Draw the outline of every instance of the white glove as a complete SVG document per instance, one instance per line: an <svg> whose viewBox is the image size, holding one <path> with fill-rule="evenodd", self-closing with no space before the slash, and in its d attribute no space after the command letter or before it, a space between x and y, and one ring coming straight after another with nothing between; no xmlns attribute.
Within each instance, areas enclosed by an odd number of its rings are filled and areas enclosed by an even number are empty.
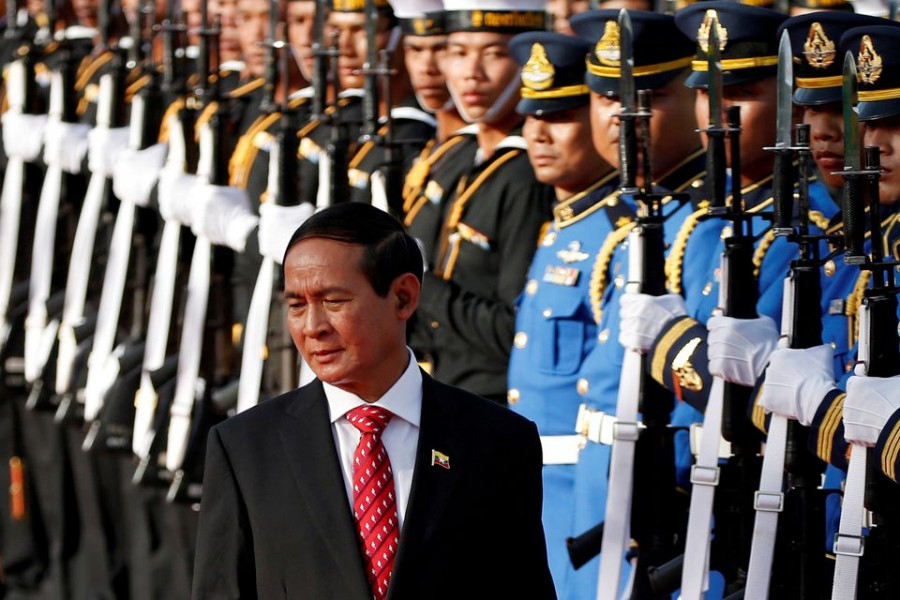
<svg viewBox="0 0 900 600"><path fill-rule="evenodd" d="M619 342L626 348L647 352L658 335L666 322L674 318L687 315L687 311L682 296L675 294L668 294L660 296L653 296L646 294L636 294L626 293L620 297L620 323Z"/></svg>
<svg viewBox="0 0 900 600"><path fill-rule="evenodd" d="M798 421L807 427L812 421L825 396L835 387L833 368L833 349L830 345L824 344L808 349L796 349L784 348L775 350L770 356L759 404L768 411Z"/></svg>
<svg viewBox="0 0 900 600"><path fill-rule="evenodd" d="M95 127L88 133L88 167L91 172L100 175L110 176L113 174L115 162L119 153L128 147L130 131L128 127L115 128L111 129L106 127Z"/></svg>
<svg viewBox="0 0 900 600"><path fill-rule="evenodd" d="M160 172L165 162L168 149L167 144L156 144L143 150L125 149L118 154L118 158L114 166L112 176L114 193L121 201L147 208L153 187L160 176Z"/></svg>
<svg viewBox="0 0 900 600"><path fill-rule="evenodd" d="M207 237L211 243L228 247L238 252L242 252L246 245L246 241L251 231L258 225L259 217L253 213L247 193L245 189L231 186L218 186L210 184L203 184L195 188L191 206L191 228L195 235Z"/></svg>
<svg viewBox="0 0 900 600"><path fill-rule="evenodd" d="M753 319L742 319L720 316L713 316L706 322L709 333L707 340L708 347L709 371L711 375L721 377L727 381L749 387L755 385L778 341L779 333L773 320L766 315Z"/></svg>
<svg viewBox="0 0 900 600"><path fill-rule="evenodd" d="M887 421L900 407L900 376L885 378L852 376L847 381L847 391L843 409L844 435L848 442L871 447L875 445L879 436Z"/></svg>
<svg viewBox="0 0 900 600"><path fill-rule="evenodd" d="M44 132L44 161L49 165L58 165L64 172L75 174L80 173L82 162L87 153L88 147L88 136L91 128L88 124L62 122L51 118L47 123Z"/></svg>
<svg viewBox="0 0 900 600"><path fill-rule="evenodd" d="M42 146L43 137L48 118L45 114L36 115L13 112L7 112L2 116L3 136L3 141L5 152L10 158L17 157L26 162L33 162L39 157Z"/></svg>
<svg viewBox="0 0 900 600"><path fill-rule="evenodd" d="M282 263L287 246L296 229L314 212L315 208L311 203L305 203L294 206L282 206L269 202L260 205L258 238L260 254L280 264Z"/></svg>
<svg viewBox="0 0 900 600"><path fill-rule="evenodd" d="M189 227L191 223L191 200L194 187L202 185L203 181L198 176L186 173L178 169L164 168L160 173L158 191L159 210L162 217L168 221L172 220Z"/></svg>

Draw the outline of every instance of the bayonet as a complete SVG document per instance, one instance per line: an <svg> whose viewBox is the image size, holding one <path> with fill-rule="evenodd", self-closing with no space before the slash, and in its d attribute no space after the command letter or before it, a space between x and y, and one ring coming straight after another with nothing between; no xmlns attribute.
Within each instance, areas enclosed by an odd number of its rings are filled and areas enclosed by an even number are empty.
<svg viewBox="0 0 900 600"><path fill-rule="evenodd" d="M792 53L788 31L783 31L779 45L776 97L776 145L770 149L776 152L774 174L774 232L778 235L787 235L793 232L791 225L794 181L792 136L793 130L792 124L793 108L792 104L793 84Z"/></svg>
<svg viewBox="0 0 900 600"><path fill-rule="evenodd" d="M707 51L708 101L709 122L706 132L708 140L707 157L707 196L710 214L720 214L725 211L726 158L724 137L726 132L723 126L722 115L723 99L722 69L721 65L717 16L713 12L710 19Z"/></svg>
<svg viewBox="0 0 900 600"><path fill-rule="evenodd" d="M862 264L867 260L864 248L865 221L862 192L862 174L857 106L858 98L858 86L856 62L852 52L848 51L844 57L842 94L844 133L844 170L841 174L845 178L842 196L842 214L846 244L845 263L850 264Z"/></svg>
<svg viewBox="0 0 900 600"><path fill-rule="evenodd" d="M636 183L637 149L635 128L636 106L636 100L633 67L634 63L632 40L633 36L631 20L626 9L621 9L618 16L618 22L620 37L620 62L619 97L620 102L619 125L619 154L620 188L622 193L629 194L637 193Z"/></svg>

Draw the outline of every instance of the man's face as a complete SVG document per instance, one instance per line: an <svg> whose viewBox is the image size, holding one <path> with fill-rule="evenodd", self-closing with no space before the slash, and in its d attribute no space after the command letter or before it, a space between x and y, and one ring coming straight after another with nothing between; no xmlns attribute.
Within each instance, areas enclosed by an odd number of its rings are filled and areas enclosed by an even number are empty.
<svg viewBox="0 0 900 600"><path fill-rule="evenodd" d="M288 35L293 53L296 58L304 79L311 82L314 69L314 59L312 53L316 3L308 0L294 0L287 3L286 16L288 31Z"/></svg>
<svg viewBox="0 0 900 600"><path fill-rule="evenodd" d="M97 0L72 0L72 8L78 24L89 27L95 27L98 25L97 16L98 4ZM136 2L134 2L135 7L134 11L136 12Z"/></svg>
<svg viewBox="0 0 900 600"><path fill-rule="evenodd" d="M401 275L394 280L386 297L379 297L360 268L364 250L362 246L318 238L309 238L298 243L288 252L284 264L285 283L284 296L288 307L287 324L291 337L303 358L320 380L367 399L377 389L387 391L397 373L386 374L385 361L405 351L406 322L415 310L418 299L418 282L412 274Z"/></svg>
<svg viewBox="0 0 900 600"><path fill-rule="evenodd" d="M594 149L591 143L590 106L580 107L539 116L527 115L523 129L523 136L527 143L528 156L538 181L556 187L557 199L562 200L584 189L610 168Z"/></svg>
<svg viewBox="0 0 900 600"><path fill-rule="evenodd" d="M665 174L675 167L700 145L697 135L692 91L683 85L683 77L678 77L653 91L650 104L652 113L649 132L654 174L658 177ZM616 115L622 111L619 97L591 92L591 117L593 145L605 160L618 168L619 119Z"/></svg>
<svg viewBox="0 0 900 600"><path fill-rule="evenodd" d="M263 76L265 67L266 47L260 43L268 37L270 3L266 0L238 0L237 7L237 22L241 48L247 71L251 76L258 77Z"/></svg>
<svg viewBox="0 0 900 600"><path fill-rule="evenodd" d="M590 9L590 2L587 0L548 0L546 9L551 19L553 31L567 35L576 35L571 28L569 20L571 16Z"/></svg>
<svg viewBox="0 0 900 600"><path fill-rule="evenodd" d="M824 183L832 187L841 187L844 179L839 175L831 175L832 172L839 171L844 168L843 125L842 105L838 102L815 106L803 106L802 123L810 125L810 145L812 154Z"/></svg>
<svg viewBox="0 0 900 600"><path fill-rule="evenodd" d="M509 35L490 32L454 32L448 36L448 53L445 72L448 86L461 113L473 121L478 121L500 100L504 90L519 76L519 65L509 52L508 47ZM511 95L510 99L500 112L505 114L512 110L519 97L517 93Z"/></svg>
<svg viewBox="0 0 900 600"><path fill-rule="evenodd" d="M181 6L187 28L188 42L191 45L196 45L200 39L197 33L201 28L201 0L182 0Z"/></svg>
<svg viewBox="0 0 900 600"><path fill-rule="evenodd" d="M433 112L440 110L449 101L449 93L444 75L440 68L441 62L446 59L447 49L447 36L423 36L405 35L403 41L404 55L406 67L413 90L422 107Z"/></svg>
<svg viewBox="0 0 900 600"><path fill-rule="evenodd" d="M881 204L895 204L900 203L900 115L887 118L866 122L863 135L863 146L878 146L881 154L880 158L882 170L879 186L880 200Z"/></svg>
<svg viewBox="0 0 900 600"><path fill-rule="evenodd" d="M341 89L362 88L365 76L360 72L363 68L367 57L367 41L365 28L366 18L365 13L332 11L328 17L328 23L332 34L337 33L339 53L338 66ZM389 33L388 20L383 17L379 17L380 21L376 41L378 50L385 48L387 44Z"/></svg>
<svg viewBox="0 0 900 600"><path fill-rule="evenodd" d="M742 176L746 179L757 180L772 173L773 153L763 149L774 145L776 116L777 108L774 100L776 96L776 78L771 76L755 81L727 86L723 88L723 108L722 123L727 124L726 109L731 106L740 106L741 124L740 145ZM696 123L703 129L709 125L708 92L698 88L695 105ZM731 166L731 160L729 144L726 139L726 150L728 165ZM707 137L703 135L704 145Z"/></svg>
<svg viewBox="0 0 900 600"><path fill-rule="evenodd" d="M237 24L238 0L211 0L209 7L210 18L219 17L221 29L219 40L220 58L221 62L242 60L241 36Z"/></svg>

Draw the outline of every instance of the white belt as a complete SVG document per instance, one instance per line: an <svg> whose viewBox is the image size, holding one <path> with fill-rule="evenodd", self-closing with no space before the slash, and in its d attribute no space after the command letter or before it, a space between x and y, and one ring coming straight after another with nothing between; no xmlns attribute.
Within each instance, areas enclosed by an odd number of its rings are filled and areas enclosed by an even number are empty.
<svg viewBox="0 0 900 600"><path fill-rule="evenodd" d="M607 445L612 445L614 440L618 437L628 436L636 439L639 433L645 426L639 422L628 423L620 422L616 416L599 411L582 404L579 408L575 429L592 442Z"/></svg>
<svg viewBox="0 0 900 600"><path fill-rule="evenodd" d="M540 436L543 453L543 465L566 465L577 464L580 452L585 443L585 438L581 435L554 435L550 436Z"/></svg>
<svg viewBox="0 0 900 600"><path fill-rule="evenodd" d="M704 428L701 423L695 423L690 425L689 433L690 437L690 449L694 457L697 457L700 451ZM719 434L718 458L725 459L732 457L731 444Z"/></svg>

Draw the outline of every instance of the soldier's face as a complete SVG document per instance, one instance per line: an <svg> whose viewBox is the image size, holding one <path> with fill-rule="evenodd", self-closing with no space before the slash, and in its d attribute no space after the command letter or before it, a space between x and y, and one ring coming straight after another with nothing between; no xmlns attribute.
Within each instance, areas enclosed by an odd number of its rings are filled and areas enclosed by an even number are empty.
<svg viewBox="0 0 900 600"><path fill-rule="evenodd" d="M98 4L97 0L72 0L72 8L78 24L90 27L96 27L98 23L97 20L97 12Z"/></svg>
<svg viewBox="0 0 900 600"><path fill-rule="evenodd" d="M219 41L220 54L221 62L237 60L242 60L241 40L237 26L237 14L238 0L210 0L209 11L211 20L216 16L220 18L221 31Z"/></svg>
<svg viewBox="0 0 900 600"><path fill-rule="evenodd" d="M240 38L240 43L247 71L251 76L258 77L264 74L266 47L259 43L267 38L269 26L269 13L270 3L266 0L239 0L237 6L237 28Z"/></svg>
<svg viewBox="0 0 900 600"><path fill-rule="evenodd" d="M420 36L406 35L403 40L404 56L407 71L415 94L423 108L433 112L441 109L449 101L449 92L444 75L440 67L441 62L446 59L447 49L447 36Z"/></svg>
<svg viewBox="0 0 900 600"><path fill-rule="evenodd" d="M584 189L611 168L594 149L591 142L590 110L589 105L539 116L527 115L523 129L523 136L527 143L528 156L538 181L555 187L557 199L562 200Z"/></svg>
<svg viewBox="0 0 900 600"><path fill-rule="evenodd" d="M453 32L448 37L448 50L445 72L448 86L459 109L469 120L476 121L484 117L488 110L500 101L511 111L520 96L517 92L505 98L504 93L509 86L513 85L520 72L519 64L511 55L508 49L509 35L490 32Z"/></svg>
<svg viewBox="0 0 900 600"><path fill-rule="evenodd" d="M368 400L375 400L388 389L403 372L393 373L385 365L396 364L406 351L406 323L417 307L419 295L419 281L410 273L399 276L392 283L386 297L378 296L361 269L363 246L319 238L309 238L297 243L287 254L284 264L285 285L284 294L287 305L287 327L296 346L306 362L319 379Z"/></svg>
<svg viewBox="0 0 900 600"><path fill-rule="evenodd" d="M307 81L311 81L314 68L314 60L312 54L314 24L316 3L308 0L294 0L287 3L286 14L288 35L294 55L297 59L302 75Z"/></svg>
<svg viewBox="0 0 900 600"><path fill-rule="evenodd" d="M684 76L679 76L665 85L653 90L650 104L652 113L649 132L654 174L660 176L668 172L686 158L691 152L700 146L696 125L692 92L683 85ZM621 111L620 99L591 92L591 116L594 148L612 165L618 166L619 119L615 116ZM642 176L638 172L638 183L642 183Z"/></svg>
<svg viewBox="0 0 900 600"><path fill-rule="evenodd" d="M863 138L863 146L878 146L881 154L880 158L882 170L879 186L880 200L881 204L895 204L900 203L900 114L888 118L865 122Z"/></svg>
<svg viewBox="0 0 900 600"><path fill-rule="evenodd" d="M590 9L590 2L587 0L549 0L547 3L547 12L550 16L552 24L552 28L555 32L567 35L576 35L571 28L569 20L571 16Z"/></svg>
<svg viewBox="0 0 900 600"><path fill-rule="evenodd" d="M777 106L774 100L776 96L776 78L773 76L750 82L723 87L723 123L727 123L726 109L731 106L740 106L741 126L740 144L742 179L746 182L758 180L771 174L774 157L773 153L763 148L774 145ZM709 122L708 95L706 90L698 89L695 102L696 121L700 127L706 127ZM727 165L731 166L731 154L729 146L726 140ZM703 135L704 145L707 138Z"/></svg>
<svg viewBox="0 0 900 600"><path fill-rule="evenodd" d="M802 122L810 126L810 145L812 154L823 182L832 187L841 187L844 179L839 175L832 175L831 172L843 170L844 166L843 133L843 119L841 102L815 106L803 106Z"/></svg>
<svg viewBox="0 0 900 600"><path fill-rule="evenodd" d="M337 35L339 54L338 67L341 87L345 89L362 87L366 77L360 72L363 68L367 57L366 17L364 13L332 11L328 17L328 23L332 35ZM381 16L376 37L377 48L381 49L386 47L390 31L387 19Z"/></svg>

